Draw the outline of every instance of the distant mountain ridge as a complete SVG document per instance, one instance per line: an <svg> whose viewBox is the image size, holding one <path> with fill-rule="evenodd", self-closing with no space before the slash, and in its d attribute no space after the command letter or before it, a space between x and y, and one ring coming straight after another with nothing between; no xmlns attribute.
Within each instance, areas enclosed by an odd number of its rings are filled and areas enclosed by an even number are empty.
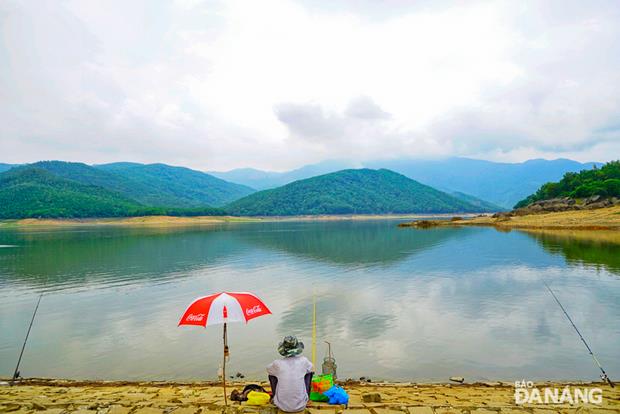
<svg viewBox="0 0 620 414"><path fill-rule="evenodd" d="M363 162L361 166L374 169L386 168L428 185L449 193L460 192L499 206L505 209L511 209L516 203L534 192L544 183L558 180L567 172L575 172L590 168L603 163L582 163L566 159L548 160L538 159L517 163L500 163L482 160L455 157L437 160L400 159ZM210 172L215 176L233 182L248 185L257 189L273 188L297 180L311 177L319 170L322 174L352 167L351 163L343 161L326 161L287 172L270 172L252 169L239 169L226 172Z"/></svg>
<svg viewBox="0 0 620 414"><path fill-rule="evenodd" d="M420 213L460 213L490 211L425 185L389 170L348 169L293 182L278 188L260 191L233 202L225 207L227 212L234 215L251 216L276 216L338 214L397 214Z"/></svg>
<svg viewBox="0 0 620 414"><path fill-rule="evenodd" d="M574 172L591 168L595 163L580 163L575 161L563 159L551 160L535 159L519 163L502 163L464 158L452 158L447 160L423 161L412 162L408 160L387 162L381 162L380 164L426 184L445 191L459 191L501 206L510 209L519 201L535 191L543 184L549 181L555 181L562 177L566 172Z"/></svg>
<svg viewBox="0 0 620 414"><path fill-rule="evenodd" d="M241 183L257 190L263 190L278 187L295 181L342 170L360 167L350 162L338 160L328 160L313 164L307 165L290 171L282 172L265 171L251 168L243 168L231 170L226 172L208 171L208 173L221 179L236 183Z"/></svg>
<svg viewBox="0 0 620 414"><path fill-rule="evenodd" d="M478 198L471 195L460 192L456 191L458 192L454 192L448 193L452 196L463 201L465 201L475 206L479 207L481 212L484 211L490 211L497 212L501 211L506 210L505 208L496 204L488 202L484 200Z"/></svg>

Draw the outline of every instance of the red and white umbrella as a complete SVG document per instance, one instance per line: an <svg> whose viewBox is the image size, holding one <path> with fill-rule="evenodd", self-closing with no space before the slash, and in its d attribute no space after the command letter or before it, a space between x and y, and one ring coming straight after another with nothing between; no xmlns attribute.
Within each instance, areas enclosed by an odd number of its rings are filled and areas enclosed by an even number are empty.
<svg viewBox="0 0 620 414"><path fill-rule="evenodd" d="M225 403L227 406L226 383L226 372L225 370L226 358L229 354L227 339L227 322L247 322L252 319L265 315L272 314L267 307L260 299L251 293L243 292L224 292L220 293L198 298L189 305L179 322L178 326L185 325L194 325L206 327L208 325L223 324L224 355L222 368L223 378L223 386Z"/></svg>

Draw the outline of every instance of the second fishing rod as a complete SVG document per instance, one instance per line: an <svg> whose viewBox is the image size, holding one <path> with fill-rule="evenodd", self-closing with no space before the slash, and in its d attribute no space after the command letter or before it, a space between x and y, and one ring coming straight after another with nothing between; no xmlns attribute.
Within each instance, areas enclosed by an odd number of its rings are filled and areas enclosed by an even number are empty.
<svg viewBox="0 0 620 414"><path fill-rule="evenodd" d="M567 318L578 335L601 372L600 376L602 380L607 382L614 389L614 384L611 380L606 372L581 333L566 310L554 292L547 283L548 282L544 281L543 282L547 289L551 294Z"/></svg>
<svg viewBox="0 0 620 414"><path fill-rule="evenodd" d="M22 345L21 349L11 381L12 386L21 377L20 372L20 366L24 353L38 310L42 299L45 294L49 279L49 274L45 279L43 284L35 307L28 327L24 341Z"/></svg>

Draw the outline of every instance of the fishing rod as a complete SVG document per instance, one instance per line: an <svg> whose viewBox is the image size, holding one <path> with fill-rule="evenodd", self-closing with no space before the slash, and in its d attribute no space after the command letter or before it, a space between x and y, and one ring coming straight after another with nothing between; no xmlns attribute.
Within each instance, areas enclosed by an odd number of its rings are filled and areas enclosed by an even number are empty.
<svg viewBox="0 0 620 414"><path fill-rule="evenodd" d="M45 292L42 292L39 296L38 300L31 319L24 342L23 343L19 357L17 363L12 379L12 384L20 377L20 373L19 368L29 335L39 307L42 298Z"/></svg>
<svg viewBox="0 0 620 414"><path fill-rule="evenodd" d="M604 381L608 382L611 387L614 388L614 384L609 377L598 360L588 344L567 312L555 294L549 286L545 281L542 281L560 307L567 318L577 333L595 362L598 367L602 373L600 377Z"/></svg>

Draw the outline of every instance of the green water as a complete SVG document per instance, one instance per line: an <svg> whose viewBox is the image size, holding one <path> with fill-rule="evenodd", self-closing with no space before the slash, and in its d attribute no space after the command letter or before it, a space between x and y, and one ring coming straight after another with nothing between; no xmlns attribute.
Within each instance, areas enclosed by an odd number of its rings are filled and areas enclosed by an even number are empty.
<svg viewBox="0 0 620 414"><path fill-rule="evenodd" d="M597 379L598 372L579 339L542 283L543 279L551 285L612 377L620 378L620 244L479 228L442 228L426 230L396 228L396 221L318 222L240 223L197 228L81 228L45 230L1 230L0 240L0 376L11 376L38 295L45 291L22 364L23 376L122 379L192 379L215 378L221 353L221 327L176 327L182 311L196 297L219 291L251 291L262 297L274 314L230 327L230 372L241 372L248 378L263 378L265 366L276 357L277 342L286 334L298 335L306 344L306 355L310 356L312 294L317 295L319 364L326 351L323 340L331 341L341 378L366 376L375 379L444 380L454 374L469 379Z"/></svg>

